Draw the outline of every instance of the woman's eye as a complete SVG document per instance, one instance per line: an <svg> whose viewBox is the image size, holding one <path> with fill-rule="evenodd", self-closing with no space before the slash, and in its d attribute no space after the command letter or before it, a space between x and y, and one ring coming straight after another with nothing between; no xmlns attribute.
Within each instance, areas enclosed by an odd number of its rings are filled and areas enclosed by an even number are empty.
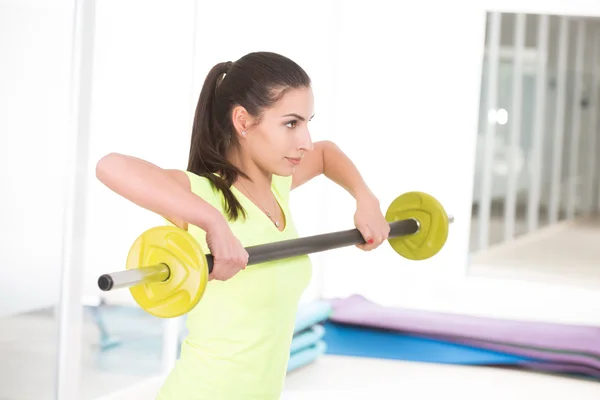
<svg viewBox="0 0 600 400"><path fill-rule="evenodd" d="M295 121L291 121L286 124L286 126L288 126L290 128L294 128L296 126L297 122L298 121L293 120Z"/></svg>

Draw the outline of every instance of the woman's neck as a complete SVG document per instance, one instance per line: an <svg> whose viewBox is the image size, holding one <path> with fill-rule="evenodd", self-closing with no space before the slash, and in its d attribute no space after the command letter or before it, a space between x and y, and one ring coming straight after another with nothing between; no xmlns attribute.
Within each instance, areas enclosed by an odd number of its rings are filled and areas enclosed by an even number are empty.
<svg viewBox="0 0 600 400"><path fill-rule="evenodd" d="M270 196L271 190L272 174L262 169L248 158L242 156L236 152L236 154L232 154L228 159L230 163L231 163L244 173L248 178L240 176L234 184L239 190L240 186L245 191L250 191L253 196L257 197Z"/></svg>

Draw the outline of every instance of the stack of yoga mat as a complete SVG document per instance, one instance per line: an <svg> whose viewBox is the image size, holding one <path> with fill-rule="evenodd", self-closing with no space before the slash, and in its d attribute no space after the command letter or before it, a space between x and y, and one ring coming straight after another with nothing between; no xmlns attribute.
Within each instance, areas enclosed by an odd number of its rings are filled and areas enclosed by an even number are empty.
<svg viewBox="0 0 600 400"><path fill-rule="evenodd" d="M582 376L600 380L600 328L524 321L517 321L386 307L374 303L361 296L354 295L348 298L331 300L332 312L325 325L325 335L323 339L327 345L327 354L370 357L413 361L471 365L502 365L540 371Z"/></svg>
<svg viewBox="0 0 600 400"><path fill-rule="evenodd" d="M313 362L326 351L326 345L323 339L325 332L325 328L323 324L331 316L332 307L330 302L318 300L305 304L301 304L299 308L296 320L293 339L291 344L290 357L287 370L290 372Z"/></svg>

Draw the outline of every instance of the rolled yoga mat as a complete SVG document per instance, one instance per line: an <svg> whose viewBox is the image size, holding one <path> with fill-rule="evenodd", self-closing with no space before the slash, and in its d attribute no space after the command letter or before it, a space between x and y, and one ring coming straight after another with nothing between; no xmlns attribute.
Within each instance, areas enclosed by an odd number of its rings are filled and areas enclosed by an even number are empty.
<svg viewBox="0 0 600 400"><path fill-rule="evenodd" d="M570 373L582 373L600 379L600 328L522 321L516 321L405 309L380 306L360 296L356 295L345 299L336 299L331 301L333 311L330 317L330 321L342 324L385 329L427 338L510 354L528 359L519 362L520 365L533 369Z"/></svg>

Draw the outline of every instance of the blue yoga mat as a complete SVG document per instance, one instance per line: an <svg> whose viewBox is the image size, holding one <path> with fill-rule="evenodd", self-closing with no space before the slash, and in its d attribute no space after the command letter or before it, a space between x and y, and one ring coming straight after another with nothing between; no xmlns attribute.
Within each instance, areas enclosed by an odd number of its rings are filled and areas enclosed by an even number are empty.
<svg viewBox="0 0 600 400"><path fill-rule="evenodd" d="M530 360L528 358L436 340L422 338L401 333L333 323L328 321L324 324L325 334L322 340L327 344L326 354L401 360L420 362L425 362L449 364L478 365L513 365Z"/></svg>
<svg viewBox="0 0 600 400"><path fill-rule="evenodd" d="M301 367L309 364L313 362L320 356L325 353L327 346L324 341L319 341L314 344L299 351L291 355L288 363L287 372L293 371Z"/></svg>

